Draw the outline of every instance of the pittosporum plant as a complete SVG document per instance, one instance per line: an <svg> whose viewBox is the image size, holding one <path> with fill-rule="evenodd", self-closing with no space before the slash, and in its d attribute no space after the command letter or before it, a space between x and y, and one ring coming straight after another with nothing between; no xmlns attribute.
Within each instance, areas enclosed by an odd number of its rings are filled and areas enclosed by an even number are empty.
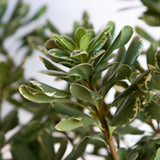
<svg viewBox="0 0 160 160"><path fill-rule="evenodd" d="M121 148L120 145L121 140L120 135L127 134L142 134L145 132L131 125L134 119L139 119L149 125L154 129L151 119L160 120L159 105L159 100L154 91L159 89L159 76L160 62L159 50L158 52L151 50L147 55L148 68L145 70L137 60L138 56L142 53L143 48L142 40L138 35L132 38L133 30L131 26L124 26L117 36L114 39L115 23L110 20L107 24L106 29L98 33L95 33L92 25L89 21L87 13L84 13L83 20L80 24L76 22L74 25L73 33L65 35L61 35L56 33L51 33L51 38L45 44L45 54L48 58L40 57L47 70L40 72L54 77L58 80L66 81L67 85L66 90L61 90L40 82L30 80L31 86L25 85L21 85L19 89L20 93L27 99L33 102L40 103L50 103L55 111L61 115L63 115L60 122L56 124L55 129L64 133L67 131L73 130L73 132L81 137L80 141L66 157L63 158L66 160L74 160L81 156L84 159L83 155L87 144L94 144L95 148L104 148L109 152L104 156L105 159L124 160L139 160L145 157L148 159L159 159L160 143L158 139L155 144L152 138L152 147L156 144L151 153L149 152L145 138L134 146L127 148ZM114 99L110 104L108 101L108 96L112 88L115 90ZM140 147L144 145L145 150L147 147L148 154L144 155L143 151ZM95 150L90 154L102 155ZM100 131L95 130L96 126ZM152 57L152 53L157 56ZM125 47L127 43L129 47ZM116 108L116 112L112 111Z"/></svg>

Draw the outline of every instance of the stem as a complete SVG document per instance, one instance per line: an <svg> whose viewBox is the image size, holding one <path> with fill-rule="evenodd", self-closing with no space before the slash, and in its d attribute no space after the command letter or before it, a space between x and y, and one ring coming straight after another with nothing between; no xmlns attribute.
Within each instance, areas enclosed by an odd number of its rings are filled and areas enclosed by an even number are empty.
<svg viewBox="0 0 160 160"><path fill-rule="evenodd" d="M98 109L97 114L99 118L99 119L104 130L103 131L104 134L109 145L112 156L114 160L119 160L117 152L113 142L113 140L110 134L108 125L107 124L104 116L103 113L101 105L97 106L99 107L99 111Z"/></svg>

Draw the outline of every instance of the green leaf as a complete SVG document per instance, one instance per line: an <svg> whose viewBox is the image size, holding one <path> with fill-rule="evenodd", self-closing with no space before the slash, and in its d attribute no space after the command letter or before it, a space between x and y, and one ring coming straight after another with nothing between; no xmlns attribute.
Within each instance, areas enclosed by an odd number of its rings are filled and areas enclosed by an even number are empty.
<svg viewBox="0 0 160 160"><path fill-rule="evenodd" d="M110 32L112 36L112 38L113 38L115 31L115 23L113 21L109 21L107 24L107 27L111 27L112 28Z"/></svg>
<svg viewBox="0 0 160 160"><path fill-rule="evenodd" d="M142 51L142 47L143 47L142 43L142 39L138 36L134 37L126 53L122 59L120 63L121 64L125 64L132 65L135 61L139 55Z"/></svg>
<svg viewBox="0 0 160 160"><path fill-rule="evenodd" d="M87 50L89 43L90 39L90 35L91 34L87 33L85 35L84 34L82 38L81 36L80 43L80 49L84 51L88 51Z"/></svg>
<svg viewBox="0 0 160 160"><path fill-rule="evenodd" d="M60 71L64 72L65 71L55 65L45 58L40 56L40 59L48 70L51 70Z"/></svg>
<svg viewBox="0 0 160 160"><path fill-rule="evenodd" d="M157 46L153 44L152 43L146 53L147 55L147 64L151 64L151 65L155 66L156 61L155 60L155 54L157 50Z"/></svg>
<svg viewBox="0 0 160 160"><path fill-rule="evenodd" d="M84 137L73 149L69 155L64 159L67 160L74 160L78 159L82 154L83 156L83 154L85 151L86 147L88 143L88 139L89 141L88 137Z"/></svg>
<svg viewBox="0 0 160 160"><path fill-rule="evenodd" d="M101 97L98 93L94 92L86 87L84 87L84 86L77 83L72 83L70 87L70 89L72 96L76 98L85 102L86 102L90 103L94 105L97 103L95 102L101 99Z"/></svg>
<svg viewBox="0 0 160 160"><path fill-rule="evenodd" d="M130 74L131 76L132 69L129 65L123 64L119 66L116 72L115 77L115 78L117 81L120 80L129 78Z"/></svg>
<svg viewBox="0 0 160 160"><path fill-rule="evenodd" d="M118 150L118 154L119 160L127 160L127 150L124 148L119 148Z"/></svg>
<svg viewBox="0 0 160 160"><path fill-rule="evenodd" d="M3 146L5 141L5 137L3 132L0 131L0 150Z"/></svg>
<svg viewBox="0 0 160 160"><path fill-rule="evenodd" d="M113 103L119 99L128 95L139 89L143 86L145 86L147 89L147 83L150 78L150 76L151 70L149 69L147 70L141 74L141 75L136 78L135 79L131 85L119 95L116 97Z"/></svg>
<svg viewBox="0 0 160 160"><path fill-rule="evenodd" d="M106 54L104 58L108 57L109 54L113 52L113 50L117 49L123 46L127 43L128 43L128 42L130 39L133 33L133 28L129 26L124 26L114 41L107 52L108 52L107 55Z"/></svg>
<svg viewBox="0 0 160 160"><path fill-rule="evenodd" d="M75 129L83 126L87 126L93 124L95 122L94 119L91 118L87 116L83 116L81 117L72 117L68 119L62 121L58 123L55 127L57 130L62 131L67 131Z"/></svg>
<svg viewBox="0 0 160 160"><path fill-rule="evenodd" d="M34 81L30 81L30 83L38 89L40 90L45 94L50 97L59 98L65 98L69 96L70 94L68 92L54 88L50 86L40 82Z"/></svg>
<svg viewBox="0 0 160 160"><path fill-rule="evenodd" d="M158 50L156 54L156 61L159 68L160 70L160 50Z"/></svg>
<svg viewBox="0 0 160 160"><path fill-rule="evenodd" d="M26 144L20 141L15 141L17 142L12 143L11 147L11 151L13 158L13 159L18 160L23 160L21 159L26 160L36 160L35 156L33 155L31 151Z"/></svg>
<svg viewBox="0 0 160 160"><path fill-rule="evenodd" d="M125 124L132 121L137 115L140 105L140 101L139 97L135 97L135 95L131 95L126 98L126 97L122 99L118 106L118 108L110 123L111 126L117 126Z"/></svg>
<svg viewBox="0 0 160 160"><path fill-rule="evenodd" d="M0 89L2 87L6 80L8 72L8 64L5 62L0 62Z"/></svg>
<svg viewBox="0 0 160 160"><path fill-rule="evenodd" d="M138 153L137 152L133 152L132 154L132 152L128 154L128 160L136 160L138 157Z"/></svg>
<svg viewBox="0 0 160 160"><path fill-rule="evenodd" d="M119 134L122 135L130 134L131 135L140 135L144 134L144 131L142 130L137 129L139 128L133 127L132 126L128 124L126 125L121 127L117 127L114 131L114 132Z"/></svg>
<svg viewBox="0 0 160 160"><path fill-rule="evenodd" d="M67 39L55 33L51 33L51 36L59 42L64 48L65 49L70 50L68 51L72 51L75 49L75 45L74 47L72 43L71 44L69 40L65 40Z"/></svg>
<svg viewBox="0 0 160 160"><path fill-rule="evenodd" d="M61 78L63 78L67 76L67 73L58 71L48 70L41 70L43 71L39 71L39 73L46 74L46 75L55 76Z"/></svg>
<svg viewBox="0 0 160 160"><path fill-rule="evenodd" d="M22 96L30 101L37 103L50 103L54 101L54 98L52 97L50 97L43 93L38 90L37 90L25 85L21 85L19 88L19 92L20 92Z"/></svg>
<svg viewBox="0 0 160 160"><path fill-rule="evenodd" d="M18 119L18 115L17 110L12 110L14 111L9 112L9 114L5 116L5 117L2 122L1 127L1 131L5 133L6 132L12 129L18 125L19 120Z"/></svg>
<svg viewBox="0 0 160 160"><path fill-rule="evenodd" d="M156 154L154 158L154 160L159 160L160 158L160 148L158 148L156 152Z"/></svg>
<svg viewBox="0 0 160 160"><path fill-rule="evenodd" d="M88 57L88 53L85 51L78 50L74 50L71 54L70 57L82 62L82 63L86 61L84 60Z"/></svg>
<svg viewBox="0 0 160 160"><path fill-rule="evenodd" d="M53 49L58 47L57 46L54 40L52 39L50 39L46 41L44 45L47 50Z"/></svg>
<svg viewBox="0 0 160 160"><path fill-rule="evenodd" d="M79 110L75 108L81 107L81 105L77 103L75 103L71 101L70 100L70 104L68 101L68 103L64 101L64 102L60 101L60 102L55 103L57 102L52 103L52 105L55 110L61 114L66 115L70 117L75 117L88 116Z"/></svg>
<svg viewBox="0 0 160 160"><path fill-rule="evenodd" d="M64 60L65 61L72 61L70 62L75 61L73 59L69 58L69 57L68 53L67 53L60 49L54 48L56 49L52 49L47 52L47 55L51 56L51 59L52 57L54 61L57 62Z"/></svg>
<svg viewBox="0 0 160 160"><path fill-rule="evenodd" d="M78 77L82 79L88 79L93 73L94 69L92 65L87 63L82 63L80 64L75 66L71 68L72 69L68 72L68 76L74 76Z"/></svg>
<svg viewBox="0 0 160 160"><path fill-rule="evenodd" d="M39 18L46 12L47 8L47 6L42 6L38 11L29 21L33 21L38 19Z"/></svg>
<svg viewBox="0 0 160 160"><path fill-rule="evenodd" d="M47 159L49 160L54 159L55 155L55 152L53 146L53 138L49 130L49 129L46 128L41 131L40 132L38 136L38 140L40 144L40 156L42 160L46 160Z"/></svg>
<svg viewBox="0 0 160 160"><path fill-rule="evenodd" d="M54 158L54 160L61 160L67 148L67 140L64 138L63 138L60 144L60 146L57 153L56 154Z"/></svg>
<svg viewBox="0 0 160 160"><path fill-rule="evenodd" d="M94 41L91 43L90 44L88 48L88 52L90 53L94 51L96 51L102 48L104 44L105 43L102 43L104 39L105 39L107 34L110 32L111 28L111 27L104 30L104 31L100 33L97 37L95 37Z"/></svg>
<svg viewBox="0 0 160 160"><path fill-rule="evenodd" d="M142 37L144 38L152 43L157 43L156 40L145 31L140 27L135 27L136 32Z"/></svg>
<svg viewBox="0 0 160 160"><path fill-rule="evenodd" d="M76 29L76 40L79 47L80 45L80 41L82 37L86 34L86 31L84 27L80 27Z"/></svg>
<svg viewBox="0 0 160 160"><path fill-rule="evenodd" d="M159 121L160 121L160 104L152 100L151 103L149 103L147 107L146 106L145 111L146 115L153 119L155 119Z"/></svg>
<svg viewBox="0 0 160 160"><path fill-rule="evenodd" d="M59 31L58 30L52 23L48 18L47 20L47 24L46 25L50 30L51 32L59 34Z"/></svg>
<svg viewBox="0 0 160 160"><path fill-rule="evenodd" d="M105 51L106 50L103 49L93 52L89 58L88 62L92 62L90 61L94 60L103 54Z"/></svg>

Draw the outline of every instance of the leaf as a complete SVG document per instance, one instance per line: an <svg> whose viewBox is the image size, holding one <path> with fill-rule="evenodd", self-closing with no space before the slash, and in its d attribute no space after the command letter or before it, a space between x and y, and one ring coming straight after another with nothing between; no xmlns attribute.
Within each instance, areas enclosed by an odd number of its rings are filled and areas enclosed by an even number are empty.
<svg viewBox="0 0 160 160"><path fill-rule="evenodd" d="M133 152L132 154L132 152L128 154L128 160L136 160L138 157L138 153L137 152Z"/></svg>
<svg viewBox="0 0 160 160"><path fill-rule="evenodd" d="M67 76L67 73L58 71L48 70L41 70L43 71L39 71L39 73L46 74L46 75L55 76L61 78L63 78Z"/></svg>
<svg viewBox="0 0 160 160"><path fill-rule="evenodd" d="M58 47L57 46L54 40L52 39L50 39L46 41L44 45L47 50L53 49Z"/></svg>
<svg viewBox="0 0 160 160"><path fill-rule="evenodd" d="M88 137L84 137L73 149L69 155L64 159L67 160L75 160L79 158L85 151L88 141Z"/></svg>
<svg viewBox="0 0 160 160"><path fill-rule="evenodd" d="M67 39L55 33L51 33L51 36L59 42L64 48L65 49L70 50L68 51L73 51L75 47L76 46L72 46L74 45L70 43L69 40L65 40Z"/></svg>
<svg viewBox="0 0 160 160"><path fill-rule="evenodd" d="M153 44L152 43L146 53L147 55L147 64L151 64L151 65L155 66L156 61L155 60L155 54L157 50L157 46Z"/></svg>
<svg viewBox="0 0 160 160"><path fill-rule="evenodd" d="M149 69L147 70L141 74L141 75L136 78L135 79L130 86L116 97L113 103L119 99L128 95L129 94L133 93L133 91L135 91L139 89L143 86L145 86L147 89L147 83L150 78L150 76L151 70Z"/></svg>
<svg viewBox="0 0 160 160"><path fill-rule="evenodd" d="M115 31L115 23L113 21L109 21L107 24L107 27L111 27L112 28L110 32L112 36L112 38L113 38Z"/></svg>
<svg viewBox="0 0 160 160"><path fill-rule="evenodd" d="M158 148L156 152L156 154L154 158L154 160L159 160L160 158L160 148Z"/></svg>
<svg viewBox="0 0 160 160"><path fill-rule="evenodd" d="M26 160L36 160L35 156L33 155L31 151L26 144L20 141L15 141L17 142L12 143L11 147L11 151L13 158L13 159L18 160L23 160L21 159Z"/></svg>
<svg viewBox="0 0 160 160"><path fill-rule="evenodd" d="M18 115L17 110L12 110L14 111L9 112L4 118L1 125L1 131L5 133L6 132L12 129L18 125L19 120L18 119Z"/></svg>
<svg viewBox="0 0 160 160"><path fill-rule="evenodd" d="M104 31L100 33L97 37L95 37L94 41L90 44L88 48L88 52L90 53L94 51L98 51L97 50L96 48L100 49L103 47L101 44L104 39L105 39L106 35L110 32L111 28L111 27L104 30ZM99 48L99 44L101 47ZM103 44L104 46L104 43Z"/></svg>
<svg viewBox="0 0 160 160"><path fill-rule="evenodd" d="M106 54L104 58L108 57L109 54L113 52L113 50L117 49L123 46L127 43L128 43L128 42L130 39L133 33L133 28L129 26L124 26L114 41L107 52L108 52L107 55Z"/></svg>
<svg viewBox="0 0 160 160"><path fill-rule="evenodd" d="M83 116L81 117L73 117L62 121L58 123L55 127L57 130L62 131L69 131L83 126L87 126L93 124L95 121L89 117L85 116L83 118Z"/></svg>
<svg viewBox="0 0 160 160"><path fill-rule="evenodd" d="M88 62L92 62L90 61L94 60L103 54L105 51L106 50L103 49L96 51L93 53L91 55L88 61Z"/></svg>
<svg viewBox="0 0 160 160"><path fill-rule="evenodd" d="M77 83L72 83L70 87L70 89L72 96L76 98L85 102L91 103L91 104L95 105L96 101L101 99L101 97L98 93L94 92L86 87L84 87L84 86Z"/></svg>
<svg viewBox="0 0 160 160"><path fill-rule="evenodd" d="M67 53L60 49L54 48L56 49L52 49L47 52L47 55L51 56L51 59L52 57L54 61L57 62L64 60L65 61L75 61L73 59L69 58L69 57L68 53Z"/></svg>
<svg viewBox="0 0 160 160"><path fill-rule="evenodd" d="M145 112L147 116L153 119L155 119L159 121L160 121L160 104L152 100L151 103L150 102L146 108L145 107Z"/></svg>
<svg viewBox="0 0 160 160"><path fill-rule="evenodd" d="M43 93L37 90L25 85L21 85L19 88L19 91L23 97L30 101L37 103L50 103L54 101L54 98L52 97L50 97Z"/></svg>
<svg viewBox="0 0 160 160"><path fill-rule="evenodd" d="M38 140L40 144L40 156L42 160L46 160L47 159L49 160L54 159L55 155L55 152L53 146L54 142L53 144L53 138L49 130L50 129L44 128L46 129L41 130L38 136Z"/></svg>
<svg viewBox="0 0 160 160"><path fill-rule="evenodd" d="M131 135L140 135L144 134L144 131L142 130L137 129L139 128L133 127L132 126L128 124L126 125L121 127L117 127L114 131L116 133L122 135L130 134Z"/></svg>
<svg viewBox="0 0 160 160"><path fill-rule="evenodd" d="M85 51L78 50L74 50L71 54L70 57L82 62L82 63L86 61L84 60L88 57L88 53Z"/></svg>
<svg viewBox="0 0 160 160"><path fill-rule="evenodd" d="M2 87L6 80L8 72L8 68L9 70L7 63L6 62L2 62L1 60L0 65L0 89Z"/></svg>
<svg viewBox="0 0 160 160"><path fill-rule="evenodd" d="M138 112L140 105L140 101L139 97L135 97L135 95L129 95L126 99L126 97L122 99L118 106L118 108L110 123L111 126L117 126L125 124L132 121L136 116Z"/></svg>
<svg viewBox="0 0 160 160"><path fill-rule="evenodd" d="M75 66L71 68L72 69L68 72L68 76L74 76L78 77L82 79L88 79L93 73L94 69L92 65L88 63L82 63L80 64Z"/></svg>
<svg viewBox="0 0 160 160"><path fill-rule="evenodd" d="M120 80L129 78L130 74L131 76L132 69L129 65L123 64L119 66L116 72L115 77L115 78L117 81Z"/></svg>
<svg viewBox="0 0 160 160"><path fill-rule="evenodd" d="M39 18L46 12L47 8L47 6L42 6L38 11L29 21L33 21Z"/></svg>
<svg viewBox="0 0 160 160"><path fill-rule="evenodd" d="M119 160L127 160L127 150L124 148L119 148L117 153L118 153Z"/></svg>
<svg viewBox="0 0 160 160"><path fill-rule="evenodd" d="M91 34L87 33L81 37L80 42L80 49L84 51L88 51L87 50L89 43L90 39L90 35Z"/></svg>
<svg viewBox="0 0 160 160"><path fill-rule="evenodd" d="M135 27L136 32L142 37L144 38L152 43L157 43L156 40L145 31L140 27Z"/></svg>
<svg viewBox="0 0 160 160"><path fill-rule="evenodd" d="M47 24L46 25L50 30L52 32L59 34L59 31L58 30L52 23L48 18L47 20Z"/></svg>
<svg viewBox="0 0 160 160"><path fill-rule="evenodd" d="M45 58L40 56L40 59L48 70L51 70L60 71L64 72L65 71L55 65Z"/></svg>
<svg viewBox="0 0 160 160"><path fill-rule="evenodd" d="M59 98L65 98L69 96L70 94L68 92L61 90L55 88L47 85L43 83L35 81L30 81L30 83L38 89L40 90L45 94L50 97Z"/></svg>
<svg viewBox="0 0 160 160"><path fill-rule="evenodd" d="M76 40L79 47L80 45L80 41L82 37L86 34L86 31L84 27L78 27L76 30Z"/></svg>
<svg viewBox="0 0 160 160"><path fill-rule="evenodd" d="M5 142L5 138L4 133L0 131L0 148L1 150Z"/></svg>
<svg viewBox="0 0 160 160"><path fill-rule="evenodd" d="M159 69L160 67L160 50L158 50L156 54L156 61L158 65Z"/></svg>
<svg viewBox="0 0 160 160"><path fill-rule="evenodd" d="M67 140L64 138L63 138L60 144L60 146L57 153L56 154L54 158L54 160L61 160L67 148Z"/></svg>
<svg viewBox="0 0 160 160"><path fill-rule="evenodd" d="M52 103L53 108L58 112L61 114L66 115L70 117L75 117L88 116L79 110L75 108L80 107L80 105L78 104L76 104L71 101L70 103L64 102L65 103L60 102L56 103L57 102Z"/></svg>
<svg viewBox="0 0 160 160"><path fill-rule="evenodd" d="M142 51L142 47L143 47L142 43L142 39L138 36L134 37L126 53L122 59L120 63L121 64L125 64L132 65L135 61L139 55Z"/></svg>

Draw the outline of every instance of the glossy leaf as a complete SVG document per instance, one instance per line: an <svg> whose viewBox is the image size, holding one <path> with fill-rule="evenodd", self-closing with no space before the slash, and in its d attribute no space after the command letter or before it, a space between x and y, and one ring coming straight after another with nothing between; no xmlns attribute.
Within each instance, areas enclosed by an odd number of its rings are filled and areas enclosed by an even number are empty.
<svg viewBox="0 0 160 160"><path fill-rule="evenodd" d="M117 126L125 124L132 121L136 116L138 112L140 105L140 99L137 97L133 98L132 95L128 96L127 98L123 98L118 106L118 108L112 120L111 121L110 125L115 126Z"/></svg>
<svg viewBox="0 0 160 160"><path fill-rule="evenodd" d="M125 45L130 39L133 33L133 31L132 27L128 26L124 26L114 41L110 47L108 51L108 55L107 56L111 53L113 52L113 50L117 49ZM106 56L105 57L106 59Z"/></svg>
<svg viewBox="0 0 160 160"><path fill-rule="evenodd" d="M88 117L73 117L68 119L67 119L60 122L55 126L56 129L60 131L69 131L83 126L87 126L93 124L94 122L95 121Z"/></svg>
<svg viewBox="0 0 160 160"><path fill-rule="evenodd" d="M84 152L86 148L88 141L88 137L83 138L76 146L75 146L71 152L65 159L66 160L73 160L77 159L82 155L83 155Z"/></svg>
<svg viewBox="0 0 160 160"><path fill-rule="evenodd" d="M135 79L131 85L119 95L115 98L114 102L123 97L128 96L126 95L133 93L131 92L138 90L136 89L140 89L143 85L144 86L147 88L147 83L150 78L150 75L151 71L152 70L148 69Z"/></svg>
<svg viewBox="0 0 160 160"><path fill-rule="evenodd" d="M139 36L135 36L137 37L134 37L126 53L122 59L120 63L123 64L125 64L132 65L135 61L139 55L142 51L142 46L143 48L142 41L142 40Z"/></svg>
<svg viewBox="0 0 160 160"><path fill-rule="evenodd" d="M25 85L21 85L19 89L20 92L22 96L28 100L29 100L33 102L40 103L50 103L54 101L54 98L52 97L50 97L43 93L38 90L37 90Z"/></svg>
<svg viewBox="0 0 160 160"><path fill-rule="evenodd" d="M91 104L95 105L96 101L101 99L101 97L98 93L94 92L86 87L84 87L84 86L77 83L73 83L72 85L71 83L70 89L72 96L76 98L85 102L91 103Z"/></svg>
<svg viewBox="0 0 160 160"><path fill-rule="evenodd" d="M155 119L159 121L160 121L160 104L152 100L151 103L149 103L147 107L146 106L145 111L146 115L153 119Z"/></svg>
<svg viewBox="0 0 160 160"><path fill-rule="evenodd" d="M88 53L85 51L78 50L74 50L71 54L70 57L80 61L82 62L82 63L86 61L84 60L88 57Z"/></svg>
<svg viewBox="0 0 160 160"><path fill-rule="evenodd" d="M84 51L88 51L87 50L89 43L90 39L90 35L91 34L87 33L81 37L80 42L80 49Z"/></svg>
<svg viewBox="0 0 160 160"><path fill-rule="evenodd" d="M105 39L106 35L110 32L111 28L107 28L107 29L100 33L89 46L88 51L90 53L94 51L98 51L96 50L97 46L99 50L100 49L103 47L101 44L104 39ZM99 44L101 46L99 49Z"/></svg>
<svg viewBox="0 0 160 160"><path fill-rule="evenodd" d="M62 68L56 67L58 66L52 63L48 60L45 58L40 56L40 59L48 70L62 71L64 72L64 70L60 69Z"/></svg>
<svg viewBox="0 0 160 160"><path fill-rule="evenodd" d="M44 45L47 50L54 49L52 48L57 48L57 46L54 40L52 39L50 39L46 41L45 45Z"/></svg>
<svg viewBox="0 0 160 160"><path fill-rule="evenodd" d="M147 64L151 64L151 65L155 66L155 55L157 48L157 46L153 44L152 43L146 53L147 55Z"/></svg>
<svg viewBox="0 0 160 160"><path fill-rule="evenodd" d="M47 85L43 83L35 81L30 81L30 83L38 89L40 90L45 94L50 97L59 98L65 98L69 96L70 94L68 92L61 90L55 88Z"/></svg>
<svg viewBox="0 0 160 160"><path fill-rule="evenodd" d="M76 46L73 46L72 42L71 44L69 40L65 40L67 39L55 33L51 33L51 36L55 39L66 49L70 51L73 51L75 47Z"/></svg>
<svg viewBox="0 0 160 160"><path fill-rule="evenodd" d="M113 21L109 21L107 24L107 27L111 27L112 28L110 32L112 36L112 38L113 38L115 31L115 23Z"/></svg>
<svg viewBox="0 0 160 160"><path fill-rule="evenodd" d="M80 45L80 41L82 37L86 34L86 29L84 27L80 27L76 29L76 40L79 47Z"/></svg>
<svg viewBox="0 0 160 160"><path fill-rule="evenodd" d="M75 66L71 68L72 69L68 72L68 76L74 76L78 77L82 79L87 79L92 75L94 70L92 65L87 63L82 63L80 64Z"/></svg>

